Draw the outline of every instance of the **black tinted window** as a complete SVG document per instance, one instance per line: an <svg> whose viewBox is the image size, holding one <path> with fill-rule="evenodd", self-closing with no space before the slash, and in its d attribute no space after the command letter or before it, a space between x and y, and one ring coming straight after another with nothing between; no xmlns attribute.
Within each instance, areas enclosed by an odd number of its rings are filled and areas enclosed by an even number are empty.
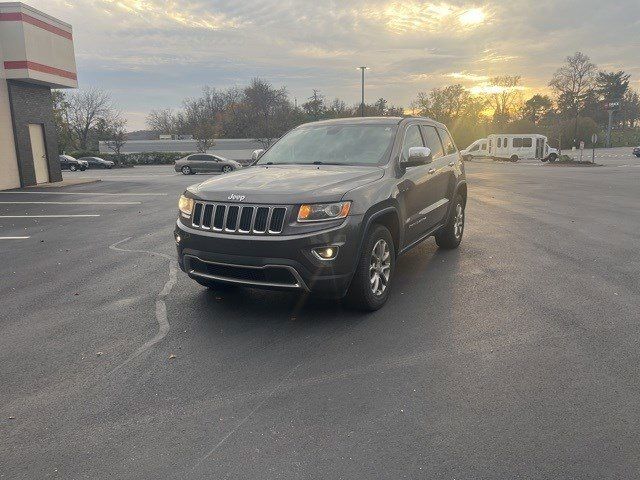
<svg viewBox="0 0 640 480"><path fill-rule="evenodd" d="M444 151L442 143L438 134L434 126L423 125L423 131L425 138L427 148L428 146L431 150L433 159L439 158L444 155Z"/></svg>
<svg viewBox="0 0 640 480"><path fill-rule="evenodd" d="M523 146L523 139L521 138L514 138L513 141L513 147L515 148L519 148Z"/></svg>
<svg viewBox="0 0 640 480"><path fill-rule="evenodd" d="M523 145L521 146L528 148L532 146L532 139L530 138L524 138L522 139Z"/></svg>
<svg viewBox="0 0 640 480"><path fill-rule="evenodd" d="M402 160L407 160L409 157L409 149L412 147L420 147L424 146L422 137L418 125L411 125L406 130L403 144L402 153Z"/></svg>
<svg viewBox="0 0 640 480"><path fill-rule="evenodd" d="M443 143L445 155L456 154L457 150L454 143L449 134L445 129L438 128L439 133Z"/></svg>

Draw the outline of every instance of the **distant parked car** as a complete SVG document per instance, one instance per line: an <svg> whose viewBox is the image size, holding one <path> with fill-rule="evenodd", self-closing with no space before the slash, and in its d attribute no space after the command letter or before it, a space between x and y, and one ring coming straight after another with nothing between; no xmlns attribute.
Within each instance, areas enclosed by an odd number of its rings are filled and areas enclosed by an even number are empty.
<svg viewBox="0 0 640 480"><path fill-rule="evenodd" d="M640 146L633 148L633 153L635 156L640 158Z"/></svg>
<svg viewBox="0 0 640 480"><path fill-rule="evenodd" d="M210 154L191 154L176 161L174 168L176 172L180 172L186 175L198 173L208 173L215 172L228 173L238 169L243 168L241 164L233 160Z"/></svg>
<svg viewBox="0 0 640 480"><path fill-rule="evenodd" d="M111 169L115 164L115 162L97 157L83 157L78 160L88 162L89 168L96 168Z"/></svg>
<svg viewBox="0 0 640 480"><path fill-rule="evenodd" d="M59 158L61 169L67 169L71 171L76 171L78 170L83 171L87 169L89 165L87 161L80 159L76 159L69 155L59 155Z"/></svg>

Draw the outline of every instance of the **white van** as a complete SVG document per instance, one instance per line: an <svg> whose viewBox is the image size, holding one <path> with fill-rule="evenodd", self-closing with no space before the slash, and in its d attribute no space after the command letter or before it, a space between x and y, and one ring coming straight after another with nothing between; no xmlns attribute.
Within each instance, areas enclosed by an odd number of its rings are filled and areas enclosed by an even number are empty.
<svg viewBox="0 0 640 480"><path fill-rule="evenodd" d="M517 161L520 159L537 159L544 162L548 160L552 162L558 158L558 150L553 148L549 147L547 137L539 134L492 134L487 137L488 147L488 156L494 159L499 159Z"/></svg>
<svg viewBox="0 0 640 480"><path fill-rule="evenodd" d="M465 161L469 161L475 158L489 157L488 142L487 138L482 138L477 140L472 143L465 149L460 151L460 153Z"/></svg>

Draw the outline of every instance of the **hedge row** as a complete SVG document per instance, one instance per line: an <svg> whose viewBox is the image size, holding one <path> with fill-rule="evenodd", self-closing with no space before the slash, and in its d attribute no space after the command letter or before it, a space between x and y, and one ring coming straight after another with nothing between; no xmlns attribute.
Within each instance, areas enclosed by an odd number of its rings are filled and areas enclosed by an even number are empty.
<svg viewBox="0 0 640 480"><path fill-rule="evenodd" d="M67 153L75 158L95 156L108 160L114 161L117 166L125 167L139 165L163 165L172 164L177 160L185 156L183 153L167 152L148 152L121 154L120 155L112 154L107 154L88 151L77 151Z"/></svg>

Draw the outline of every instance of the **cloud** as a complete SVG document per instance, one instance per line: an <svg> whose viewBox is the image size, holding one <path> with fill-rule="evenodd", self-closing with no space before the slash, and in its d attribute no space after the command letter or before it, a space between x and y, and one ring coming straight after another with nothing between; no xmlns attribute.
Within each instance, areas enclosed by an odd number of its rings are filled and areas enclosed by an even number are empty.
<svg viewBox="0 0 640 480"><path fill-rule="evenodd" d="M533 90L545 89L550 77L568 55L580 50L590 55L594 62L610 70L624 69L640 77L637 52L640 48L640 36L634 19L640 18L640 3L636 0L619 0L607 3L599 0L414 0L360 0L340 1L292 0L288 2L270 0L29 0L30 4L73 25L81 86L98 86L114 92L114 98L125 111L136 112L129 127L141 127L141 112L178 105L185 96L198 94L204 85L219 87L246 84L254 76L264 77L278 86L286 85L292 96L305 100L315 87L329 98L339 97L352 104L359 100L359 75L354 66L365 64L372 68L367 73L367 96L383 96L396 105L408 105L418 91L460 82L470 87L485 88L488 78L497 75L522 75L524 84Z"/></svg>

